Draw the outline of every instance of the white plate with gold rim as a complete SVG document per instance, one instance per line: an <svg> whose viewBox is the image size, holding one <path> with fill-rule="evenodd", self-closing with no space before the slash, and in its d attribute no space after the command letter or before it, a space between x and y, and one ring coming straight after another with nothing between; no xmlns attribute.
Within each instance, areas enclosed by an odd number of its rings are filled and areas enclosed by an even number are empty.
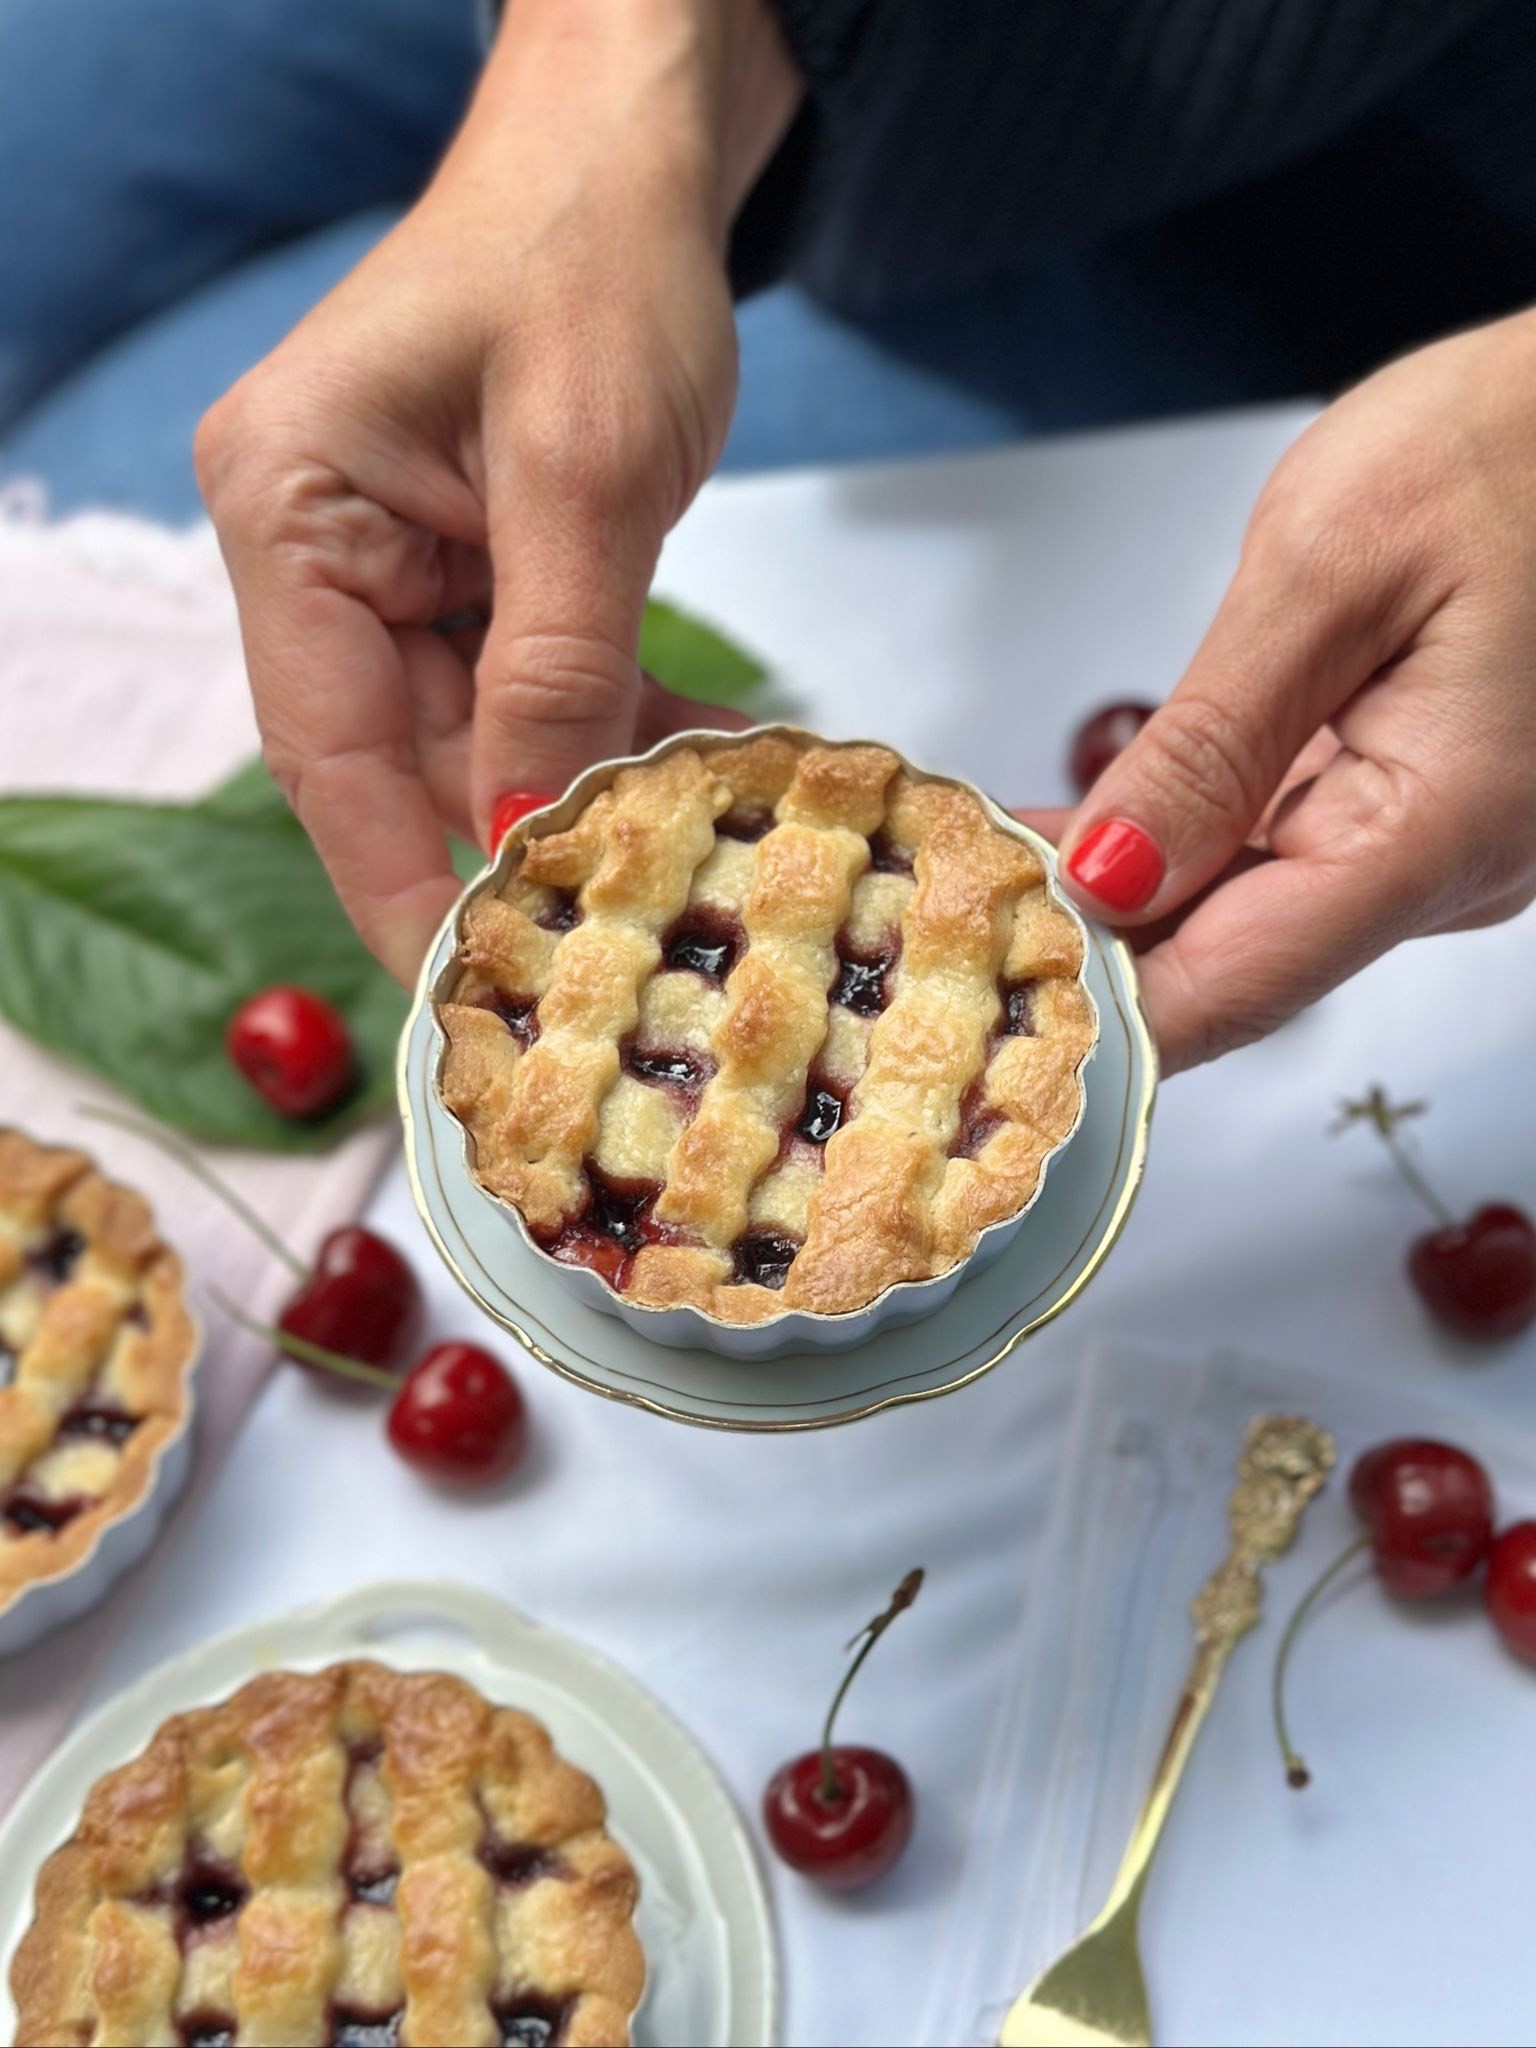
<svg viewBox="0 0 1536 2048"><path fill-rule="evenodd" d="M8 1985L11 1958L31 1919L34 1881L42 1861L75 1828L86 1793L100 1775L137 1754L169 1715L226 1698L263 1668L313 1669L361 1655L401 1668L452 1671L495 1701L531 1712L547 1725L561 1753L597 1778L608 1800L610 1829L634 1861L642 1884L636 1924L647 1956L648 1986L633 2028L637 2048L769 2048L776 2038L778 1983L772 1919L752 1844L721 1778L691 1736L635 1679L579 1642L525 1618L483 1591L445 1583L401 1581L377 1585L231 1633L174 1659L114 1698L68 1737L0 1824L0 2041L12 2042L16 2017Z"/></svg>
<svg viewBox="0 0 1536 2048"><path fill-rule="evenodd" d="M582 1301L474 1180L467 1165L463 1127L443 1107L434 1081L440 1042L428 1000L453 951L453 916L429 952L401 1043L398 1078L409 1171L418 1208L441 1257L472 1299L539 1362L586 1389L678 1421L722 1429L775 1432L833 1425L955 1390L990 1370L1077 1299L1104 1260L1125 1222L1142 1176L1157 1078L1156 1050L1142 1013L1131 954L1122 941L1090 922L1083 980L1098 1007L1101 1038L1084 1072L1087 1105L1076 1134L1056 1159L1017 1236L991 1264L969 1273L947 1303L922 1320L886 1329L848 1350L791 1352L767 1359L730 1358L712 1351L663 1347Z"/></svg>

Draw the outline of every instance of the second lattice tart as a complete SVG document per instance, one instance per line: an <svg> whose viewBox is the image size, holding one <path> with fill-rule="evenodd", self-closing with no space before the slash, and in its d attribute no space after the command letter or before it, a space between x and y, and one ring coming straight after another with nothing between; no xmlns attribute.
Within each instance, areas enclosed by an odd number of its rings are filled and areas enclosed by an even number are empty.
<svg viewBox="0 0 1536 2048"><path fill-rule="evenodd" d="M680 746L623 769L562 829L524 834L462 912L460 959L437 1011L448 1043L440 1080L443 1102L468 1130L476 1178L520 1213L534 1242L558 1261L592 1267L628 1303L692 1307L729 1324L760 1324L791 1310L833 1315L861 1309L897 1283L935 1278L972 1256L982 1231L1019 1214L1035 1197L1048 1157L1076 1128L1097 1018L1082 981L1084 930L1051 888L1040 856L963 785L910 772L890 749L779 732Z"/></svg>
<svg viewBox="0 0 1536 2048"><path fill-rule="evenodd" d="M316 1673L268 1672L225 1701L165 1721L142 1754L93 1786L76 1833L47 1861L38 1878L35 1917L11 1969L20 2040L35 2048L106 2041L132 2048L232 2048L236 2042L359 2048L625 2048L646 1972L633 1921L638 1886L631 1860L606 1832L604 1798L594 1781L559 1756L539 1721L489 1702L459 1678L351 1661Z"/></svg>

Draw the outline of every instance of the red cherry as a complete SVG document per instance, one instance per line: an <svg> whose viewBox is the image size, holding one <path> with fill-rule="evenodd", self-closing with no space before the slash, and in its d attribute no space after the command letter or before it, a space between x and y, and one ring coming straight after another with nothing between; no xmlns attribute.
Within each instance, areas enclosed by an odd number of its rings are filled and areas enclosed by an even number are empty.
<svg viewBox="0 0 1536 2048"><path fill-rule="evenodd" d="M881 1876L895 1864L911 1839L915 1814L914 1794L905 1771L889 1754L870 1748L838 1746L828 1752L839 1789L830 1800L823 1793L823 1752L810 1751L783 1766L770 1781L763 1799L764 1822L771 1842L784 1861L804 1875L838 1889L855 1889Z"/></svg>
<svg viewBox="0 0 1536 2048"><path fill-rule="evenodd" d="M391 1444L406 1461L435 1478L459 1482L490 1483L504 1476L518 1463L526 1447L526 1408L513 1378L495 1357L476 1346L452 1340L433 1347L408 1374L391 1405L387 1427Z"/></svg>
<svg viewBox="0 0 1536 2048"><path fill-rule="evenodd" d="M267 1103L285 1117L312 1118L335 1104L348 1088L354 1073L353 1049L346 1020L327 1001L300 987L274 986L252 997L235 1012L226 1029L226 1048L234 1064Z"/></svg>
<svg viewBox="0 0 1536 2048"><path fill-rule="evenodd" d="M1463 1223L1453 1223L1419 1237L1411 1247L1407 1266L1414 1286L1435 1318L1458 1335L1480 1341L1495 1341L1519 1335L1536 1321L1536 1228L1523 1210L1503 1202L1484 1205Z"/></svg>
<svg viewBox="0 0 1536 2048"><path fill-rule="evenodd" d="M1080 793L1085 795L1107 767L1139 733L1157 707L1149 703L1128 700L1104 706L1081 723L1074 734L1069 762L1071 776Z"/></svg>
<svg viewBox="0 0 1536 2048"><path fill-rule="evenodd" d="M914 1794L901 1765L885 1753L867 1748L834 1746L833 1733L838 1712L853 1681L880 1636L915 1600L925 1578L921 1567L907 1573L884 1610L860 1631L849 1647L857 1651L836 1692L824 1724L820 1748L792 1759L776 1772L765 1790L763 1805L765 1828L775 1849L794 1869L831 1887L849 1889L867 1884L890 1868L904 1851L913 1828Z"/></svg>
<svg viewBox="0 0 1536 2048"><path fill-rule="evenodd" d="M1402 1599L1434 1599L1452 1590L1475 1572L1488 1554L1493 1535L1494 1499L1486 1469L1465 1451L1433 1440L1403 1439L1377 1447L1358 1461L1350 1480L1350 1501L1367 1524L1376 1573L1387 1590Z"/></svg>
<svg viewBox="0 0 1536 2048"><path fill-rule="evenodd" d="M1526 1520L1507 1527L1496 1539L1489 1557L1485 1596L1489 1613L1505 1645L1518 1656L1536 1663L1536 1521Z"/></svg>
<svg viewBox="0 0 1536 2048"><path fill-rule="evenodd" d="M400 1253L386 1240L362 1226L350 1225L331 1232L322 1244L313 1270L278 1318L283 1333L369 1364L402 1373L419 1337L423 1307L420 1283Z"/></svg>
<svg viewBox="0 0 1536 2048"><path fill-rule="evenodd" d="M536 790L512 789L504 792L497 798L493 810L490 840L492 856L497 852L508 833L523 817L556 801L553 794Z"/></svg>

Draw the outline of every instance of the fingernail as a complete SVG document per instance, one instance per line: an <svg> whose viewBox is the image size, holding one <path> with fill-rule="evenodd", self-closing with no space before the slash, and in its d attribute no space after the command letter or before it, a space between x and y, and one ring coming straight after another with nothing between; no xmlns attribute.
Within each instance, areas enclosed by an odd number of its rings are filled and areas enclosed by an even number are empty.
<svg viewBox="0 0 1536 2048"><path fill-rule="evenodd" d="M1075 882L1110 909L1124 913L1139 911L1152 899L1163 878L1164 860L1156 844L1142 828L1125 819L1109 819L1094 828L1075 850L1065 866Z"/></svg>
<svg viewBox="0 0 1536 2048"><path fill-rule="evenodd" d="M506 835L525 816L554 802L556 798L552 793L525 789L508 789L498 797L493 808L490 849L493 856L498 851Z"/></svg>

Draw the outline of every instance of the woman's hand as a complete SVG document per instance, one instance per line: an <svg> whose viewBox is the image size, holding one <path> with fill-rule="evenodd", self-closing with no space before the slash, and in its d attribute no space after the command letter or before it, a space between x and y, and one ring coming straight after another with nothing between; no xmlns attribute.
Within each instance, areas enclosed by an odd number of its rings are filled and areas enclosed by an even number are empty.
<svg viewBox="0 0 1536 2048"><path fill-rule="evenodd" d="M698 720L636 669L641 613L662 541L717 459L735 401L735 335L723 259L728 222L791 118L799 87L764 0L515 0L465 126L428 193L396 230L204 419L197 442L199 476L233 580L265 752L367 943L406 980L456 893L444 828L487 844L492 809L506 788L558 792L581 766Z"/></svg>
<svg viewBox="0 0 1536 2048"><path fill-rule="evenodd" d="M1332 406L1288 451L1256 506L1235 577L1202 646L1168 702L1103 774L1065 832L1062 863L1072 891L1096 914L1133 929L1149 1017L1173 1072L1261 1037L1404 938L1500 921L1536 897L1536 315L1526 314L1425 349L1379 373Z"/></svg>

